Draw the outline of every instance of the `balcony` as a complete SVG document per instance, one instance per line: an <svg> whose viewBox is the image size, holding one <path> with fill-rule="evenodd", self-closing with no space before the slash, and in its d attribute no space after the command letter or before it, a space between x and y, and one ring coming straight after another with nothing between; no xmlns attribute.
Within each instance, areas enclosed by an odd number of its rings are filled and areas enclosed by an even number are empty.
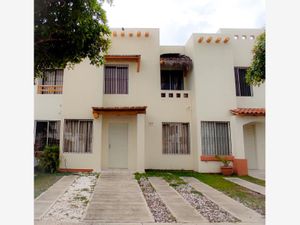
<svg viewBox="0 0 300 225"><path fill-rule="evenodd" d="M161 90L161 98L164 99L189 99L190 97L190 91L186 90Z"/></svg>
<svg viewBox="0 0 300 225"><path fill-rule="evenodd" d="M63 85L38 85L37 88L37 94L62 94L63 89Z"/></svg>

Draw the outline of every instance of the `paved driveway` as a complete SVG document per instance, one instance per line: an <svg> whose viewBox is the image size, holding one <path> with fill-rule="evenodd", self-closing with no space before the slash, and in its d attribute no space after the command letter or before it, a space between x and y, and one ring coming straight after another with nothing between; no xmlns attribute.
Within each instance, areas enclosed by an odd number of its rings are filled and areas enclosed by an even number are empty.
<svg viewBox="0 0 300 225"><path fill-rule="evenodd" d="M153 217L149 209L138 184L131 173L126 171L121 172L107 171L103 171L100 176L95 188L94 193L91 200L89 205L87 211L84 221L89 222L104 222L110 223L123 221L121 222L125 223L150 222L154 222Z"/></svg>
<svg viewBox="0 0 300 225"><path fill-rule="evenodd" d="M265 180L265 170L250 170L249 168L248 173L249 175L256 178L260 179Z"/></svg>

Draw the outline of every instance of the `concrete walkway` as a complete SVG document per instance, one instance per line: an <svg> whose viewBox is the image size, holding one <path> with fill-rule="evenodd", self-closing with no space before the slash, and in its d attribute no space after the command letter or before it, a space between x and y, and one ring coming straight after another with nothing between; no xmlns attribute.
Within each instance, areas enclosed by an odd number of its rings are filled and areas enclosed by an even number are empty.
<svg viewBox="0 0 300 225"><path fill-rule="evenodd" d="M48 210L56 201L66 190L73 182L75 180L76 176L71 175L69 176L65 176L63 177L54 184L47 190L39 196L34 200L34 216L35 220L39 220Z"/></svg>
<svg viewBox="0 0 300 225"><path fill-rule="evenodd" d="M35 225L264 225L264 223L240 223L211 223L207 222L195 223L154 223L101 223L95 222L97 223L79 222L72 222L48 221L35 221Z"/></svg>
<svg viewBox="0 0 300 225"><path fill-rule="evenodd" d="M198 191L200 192L209 199L211 200L230 213L237 218L238 218L243 222L251 223L254 222L260 223L264 223L265 220L264 217L253 210L236 201L222 193L213 188L194 178L190 177L184 177L181 179L183 179L187 182Z"/></svg>
<svg viewBox="0 0 300 225"><path fill-rule="evenodd" d="M84 222L103 223L124 223L153 222L155 221L149 209L137 182L129 171L103 171L95 187L93 196L88 207Z"/></svg>
<svg viewBox="0 0 300 225"><path fill-rule="evenodd" d="M265 180L265 170L255 170L249 169L248 172L249 176L250 176L254 177L258 179Z"/></svg>
<svg viewBox="0 0 300 225"><path fill-rule="evenodd" d="M255 192L259 193L263 195L265 195L265 187L264 187L260 185L255 184L239 178L235 178L227 177L229 178L225 178L225 179L237 184L244 187L249 189Z"/></svg>
<svg viewBox="0 0 300 225"><path fill-rule="evenodd" d="M157 177L150 177L149 180L156 191L159 195L162 200L166 205L174 217L176 218L177 222L185 222L183 223L190 222L209 222L204 217L185 200L178 192L171 187L169 185L166 181L161 178Z"/></svg>

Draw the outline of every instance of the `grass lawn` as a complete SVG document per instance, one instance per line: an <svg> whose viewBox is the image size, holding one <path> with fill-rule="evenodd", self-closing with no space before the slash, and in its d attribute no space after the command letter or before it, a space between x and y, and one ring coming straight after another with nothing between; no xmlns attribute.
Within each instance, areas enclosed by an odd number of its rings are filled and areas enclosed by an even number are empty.
<svg viewBox="0 0 300 225"><path fill-rule="evenodd" d="M243 179L245 180L261 186L264 186L265 188L265 181L260 179L255 178L250 176L237 176L238 178Z"/></svg>
<svg viewBox="0 0 300 225"><path fill-rule="evenodd" d="M208 174L200 173L193 171L188 171L158 170L149 170L144 174L136 174L136 180L143 176L156 176L163 177L167 181L173 183L180 183L181 181L180 176L186 176L193 177L222 192L228 196L240 202L246 206L254 210L263 215L265 215L265 196L256 193L248 189L238 185L232 182L225 180L222 175L218 174ZM248 179L250 178L245 178Z"/></svg>
<svg viewBox="0 0 300 225"><path fill-rule="evenodd" d="M37 172L35 173L34 182L34 198L38 197L41 193L45 191L52 185L65 175L67 174L63 173L57 173L51 174L39 172Z"/></svg>

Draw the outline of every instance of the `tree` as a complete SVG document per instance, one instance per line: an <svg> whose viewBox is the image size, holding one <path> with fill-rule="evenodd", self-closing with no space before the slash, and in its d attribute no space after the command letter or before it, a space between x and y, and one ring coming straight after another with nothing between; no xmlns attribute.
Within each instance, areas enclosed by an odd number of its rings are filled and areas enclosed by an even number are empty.
<svg viewBox="0 0 300 225"><path fill-rule="evenodd" d="M88 57L92 65L99 65L103 64L104 56L110 45L110 31L107 25L106 12L102 9L102 5L106 0L34 0L34 77L41 76L46 69L64 68L68 65L73 65L81 62L84 58ZM106 1L111 4L112 0Z"/></svg>
<svg viewBox="0 0 300 225"><path fill-rule="evenodd" d="M251 65L248 69L246 75L246 82L251 85L259 86L261 84L265 81L265 32L258 36L254 47L252 51L253 53L253 57Z"/></svg>

